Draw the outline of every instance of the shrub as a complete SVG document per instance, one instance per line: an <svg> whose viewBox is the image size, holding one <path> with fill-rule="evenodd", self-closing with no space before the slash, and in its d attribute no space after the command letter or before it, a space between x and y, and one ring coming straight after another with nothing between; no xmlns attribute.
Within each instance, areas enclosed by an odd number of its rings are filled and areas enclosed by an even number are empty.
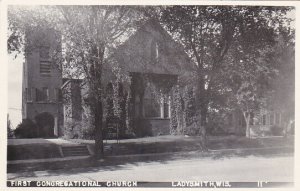
<svg viewBox="0 0 300 191"><path fill-rule="evenodd" d="M254 125L250 127L250 133L251 137L263 137L267 135L266 131L263 129L258 125Z"/></svg>
<svg viewBox="0 0 300 191"><path fill-rule="evenodd" d="M274 126L271 126L270 131L271 135L278 136L283 135L283 129L280 127L276 125L272 125Z"/></svg>
<svg viewBox="0 0 300 191"><path fill-rule="evenodd" d="M38 132L38 136L41 137L53 137L54 135L54 120L53 116L49 113L45 112L39 114L34 118L39 131Z"/></svg>
<svg viewBox="0 0 300 191"><path fill-rule="evenodd" d="M208 120L206 130L207 128L207 134L212 135L224 135L228 134L226 131L226 127L228 127L232 124L229 124L228 119L228 115L227 113L223 111L217 112L211 111L208 116Z"/></svg>
<svg viewBox="0 0 300 191"><path fill-rule="evenodd" d="M295 123L293 120L293 124L292 122L291 127L288 132L289 134L294 135L295 133Z"/></svg>
<svg viewBox="0 0 300 191"><path fill-rule="evenodd" d="M80 130L81 126L81 122L73 121L66 121L64 124L64 137L68 139L80 138L81 133Z"/></svg>
<svg viewBox="0 0 300 191"><path fill-rule="evenodd" d="M90 123L86 121L84 121L80 124L82 124L81 129L81 131L80 138L89 140L93 140L95 138L95 134L94 127L90 125Z"/></svg>
<svg viewBox="0 0 300 191"><path fill-rule="evenodd" d="M64 137L68 139L85 139L89 140L94 139L94 129L88 122L82 121L68 121L64 123Z"/></svg>
<svg viewBox="0 0 300 191"><path fill-rule="evenodd" d="M196 123L192 123L191 125L187 126L186 131L185 129L185 134L191 136L195 136L199 134L199 127L200 129L199 125L198 127Z"/></svg>
<svg viewBox="0 0 300 191"><path fill-rule="evenodd" d="M38 130L37 126L32 120L28 119L24 119L17 127L14 131L16 138L34 138L38 137Z"/></svg>
<svg viewBox="0 0 300 191"><path fill-rule="evenodd" d="M12 138L16 135L14 135L14 130L13 130L9 127L7 127L7 138Z"/></svg>
<svg viewBox="0 0 300 191"><path fill-rule="evenodd" d="M199 122L199 116L194 116L192 119L192 123L188 126L186 127L185 134L188 135L193 136L197 136L201 135L199 136L206 134L206 130L203 125L202 127L200 120Z"/></svg>
<svg viewBox="0 0 300 191"><path fill-rule="evenodd" d="M7 116L7 138L10 138L14 137L14 130L13 132L11 125L12 127L11 122L8 115Z"/></svg>
<svg viewBox="0 0 300 191"><path fill-rule="evenodd" d="M138 137L152 136L152 130L150 122L148 120L141 118L139 118L135 120L134 128L133 130L135 135Z"/></svg>

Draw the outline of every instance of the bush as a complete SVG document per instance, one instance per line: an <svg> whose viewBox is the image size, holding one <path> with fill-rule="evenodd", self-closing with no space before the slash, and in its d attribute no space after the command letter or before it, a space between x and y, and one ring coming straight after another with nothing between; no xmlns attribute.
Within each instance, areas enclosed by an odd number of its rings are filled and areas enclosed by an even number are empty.
<svg viewBox="0 0 300 191"><path fill-rule="evenodd" d="M276 125L272 125L274 126L271 126L270 131L271 135L275 136L279 136L283 135L283 129L280 127Z"/></svg>
<svg viewBox="0 0 300 191"><path fill-rule="evenodd" d="M81 122L77 121L79 122L73 121L66 121L64 124L64 137L68 139L80 138L81 133L80 130L81 126Z"/></svg>
<svg viewBox="0 0 300 191"><path fill-rule="evenodd" d="M251 137L263 137L267 134L266 133L262 128L261 129L259 125L254 125L250 127L250 133Z"/></svg>
<svg viewBox="0 0 300 191"><path fill-rule="evenodd" d="M206 133L206 131L204 127L203 125L202 127L200 120L199 122L199 118L195 117L192 118L192 123L188 126L186 127L185 134L191 136L197 136L202 135Z"/></svg>
<svg viewBox="0 0 300 191"><path fill-rule="evenodd" d="M54 137L54 120L53 116L50 113L44 112L35 116L35 118L34 118L39 131L38 134L39 137Z"/></svg>
<svg viewBox="0 0 300 191"><path fill-rule="evenodd" d="M9 116L7 113L7 138L13 138L14 136L14 131L13 131L11 126L12 126L11 122L9 118Z"/></svg>
<svg viewBox="0 0 300 191"><path fill-rule="evenodd" d="M153 135L152 131L152 127L149 121L145 119L141 118L139 118L135 120L134 128L133 130L135 135L138 137L152 136Z"/></svg>
<svg viewBox="0 0 300 191"><path fill-rule="evenodd" d="M188 126L187 127L185 131L185 135L194 136L198 135L199 133L199 128L201 127L199 127L193 123L194 124L192 124Z"/></svg>
<svg viewBox="0 0 300 191"><path fill-rule="evenodd" d="M16 138L37 138L38 136L38 130L37 126L32 120L28 119L24 119L17 127L14 131Z"/></svg>
<svg viewBox="0 0 300 191"><path fill-rule="evenodd" d="M295 133L295 123L293 120L293 124L292 122L291 127L288 132L289 134L294 135Z"/></svg>
<svg viewBox="0 0 300 191"><path fill-rule="evenodd" d="M68 139L85 139L89 140L94 139L94 128L88 123L84 121L68 121L64 123L64 137Z"/></svg>
<svg viewBox="0 0 300 191"><path fill-rule="evenodd" d="M227 128L225 127L229 127L228 121L228 117L227 113L223 112L218 113L216 112L211 112L208 117L207 130L207 134L212 135L224 135L228 134L225 129Z"/></svg>
<svg viewBox="0 0 300 191"><path fill-rule="evenodd" d="M95 137L95 132L93 127L88 123L82 122L81 130L81 134L80 138L89 140L93 140Z"/></svg>
<svg viewBox="0 0 300 191"><path fill-rule="evenodd" d="M14 130L12 130L9 126L7 129L7 138L12 138L16 135L14 135Z"/></svg>

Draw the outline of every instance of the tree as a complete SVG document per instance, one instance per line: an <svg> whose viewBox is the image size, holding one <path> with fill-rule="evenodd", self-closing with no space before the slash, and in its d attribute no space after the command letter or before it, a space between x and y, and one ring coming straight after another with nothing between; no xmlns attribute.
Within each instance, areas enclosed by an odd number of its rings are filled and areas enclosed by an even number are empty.
<svg viewBox="0 0 300 191"><path fill-rule="evenodd" d="M228 53L226 61L228 64L223 72L224 78L223 87L227 88L231 95L229 97L229 105L233 108L238 108L243 114L246 124L246 136L250 137L250 126L251 115L262 109L270 110L278 108L285 108L285 106L279 103L286 103L291 101L279 95L282 90L293 97L294 92L292 89L294 82L293 75L294 67L293 48L293 30L289 26L270 29L262 29L254 34L260 35L262 32L267 34L272 37L264 38L255 43L248 40L256 41L256 38L250 38L246 36L241 36ZM287 81L292 84L289 85L285 84ZM249 43L239 43L245 41ZM289 69L285 69L290 65ZM287 37L284 40L283 36ZM290 78L286 76L292 76Z"/></svg>
<svg viewBox="0 0 300 191"><path fill-rule="evenodd" d="M7 136L8 138L13 137L14 133L13 135L12 125L11 121L9 117L9 114L7 114Z"/></svg>
<svg viewBox="0 0 300 191"><path fill-rule="evenodd" d="M253 49L258 48L258 51L263 48L266 43L271 44L276 35L277 26L283 26L283 23L287 20L285 16L287 12L293 8L289 7L254 7L250 6L246 7L242 6L171 6L164 9L160 19L173 36L183 44L187 52L195 63L196 68L195 85L197 88L197 96L198 108L201 112L201 124L206 127L206 118L209 109L218 98L227 91L226 86L223 86L224 82L228 76L224 75L224 69L231 64L227 62L229 57L236 61L240 61L239 56L242 56L247 49ZM255 86L255 84L249 82L248 85ZM227 72L235 72L228 69ZM239 54L234 54L236 50Z"/></svg>
<svg viewBox="0 0 300 191"><path fill-rule="evenodd" d="M103 139L102 135L103 123L103 95L105 90L103 87L104 69L113 69L113 61L109 59L114 50L120 43L136 23L132 22L135 18L136 14L135 10L130 7L120 6L40 6L36 9L32 8L27 9L24 7L10 7L8 15L10 35L8 39L8 52L20 52L24 45L28 46L28 42L24 40L25 32L38 29L38 30L51 28L57 31L57 37L61 36L63 47L62 51L58 49L52 53L52 57L61 66L65 76L69 76L77 78L84 78L85 84L88 91L85 98L85 102L90 109L93 124L95 128L95 153L97 158L103 157Z"/></svg>
<svg viewBox="0 0 300 191"><path fill-rule="evenodd" d="M30 119L23 119L21 123L17 125L16 129L14 131L15 136L18 138L35 138L39 137L38 132L38 128L36 124Z"/></svg>
<svg viewBox="0 0 300 191"><path fill-rule="evenodd" d="M269 104L273 106L273 108L285 114L285 118L293 120L294 119L295 105L295 38L295 34L293 29L282 29L282 30L276 41L276 46L274 46L274 53L272 56L272 61L276 64L278 72L273 81L271 81L270 85L273 91L271 95L271 99L269 100Z"/></svg>
<svg viewBox="0 0 300 191"><path fill-rule="evenodd" d="M98 157L103 156L103 139L102 135L103 107L103 96L105 89L103 86L103 71L108 65L113 63L113 61L109 59L113 52L112 50L118 46L119 40L132 26L132 19L134 15L134 11L130 7L118 6L87 6L79 7L74 6L70 7L60 7L63 17L62 23L66 30L63 30L63 35L69 38L65 40L68 58L68 67L73 64L77 64L77 68L83 69L81 71L85 78L88 91L86 102L90 108L95 128L95 140L96 156Z"/></svg>

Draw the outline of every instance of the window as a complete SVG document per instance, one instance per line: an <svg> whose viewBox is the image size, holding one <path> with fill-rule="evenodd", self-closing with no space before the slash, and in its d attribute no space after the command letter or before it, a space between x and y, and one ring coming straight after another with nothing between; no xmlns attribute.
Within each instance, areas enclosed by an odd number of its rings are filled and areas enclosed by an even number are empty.
<svg viewBox="0 0 300 191"><path fill-rule="evenodd" d="M40 64L40 74L43 76L50 76L51 74L51 65L49 61L41 61Z"/></svg>
<svg viewBox="0 0 300 191"><path fill-rule="evenodd" d="M49 99L49 89L47 87L43 87L42 91L43 91L44 100L42 101L48 101Z"/></svg>
<svg viewBox="0 0 300 191"><path fill-rule="evenodd" d="M42 46L42 48L41 46L39 51L40 57L40 59L43 60L49 60L50 58L50 47L46 46Z"/></svg>
<svg viewBox="0 0 300 191"><path fill-rule="evenodd" d="M155 61L154 63L158 61L159 57L159 43L155 41L154 40L151 44L151 60L152 58L154 62Z"/></svg>
<svg viewBox="0 0 300 191"><path fill-rule="evenodd" d="M275 120L275 124L280 125L280 120L281 116L280 113L276 113Z"/></svg>
<svg viewBox="0 0 300 191"><path fill-rule="evenodd" d="M32 93L31 88L26 88L27 96L27 101L32 101L33 100L32 97Z"/></svg>
<svg viewBox="0 0 300 191"><path fill-rule="evenodd" d="M169 104L168 103L164 103L164 109L163 107L164 111L164 118L169 118Z"/></svg>
<svg viewBox="0 0 300 191"><path fill-rule="evenodd" d="M154 118L169 118L170 116L170 112L169 103L165 102L164 103L162 99L160 102L158 101L154 98L146 98L144 99L145 117Z"/></svg>
<svg viewBox="0 0 300 191"><path fill-rule="evenodd" d="M153 98L148 98L144 99L144 105L145 113L145 117L151 117L149 118L153 117L158 118L160 117L160 104Z"/></svg>
<svg viewBox="0 0 300 191"><path fill-rule="evenodd" d="M265 125L266 125L266 117L265 113L262 117L262 124Z"/></svg>
<svg viewBox="0 0 300 191"><path fill-rule="evenodd" d="M43 87L42 90L41 90L37 88L36 89L36 101L49 101L49 89L47 87Z"/></svg>
<svg viewBox="0 0 300 191"><path fill-rule="evenodd" d="M56 101L58 102L62 100L62 96L61 89L59 88L55 88L54 91L54 99L53 97L54 101Z"/></svg>
<svg viewBox="0 0 300 191"><path fill-rule="evenodd" d="M31 93L30 91L31 95L31 101L35 100L34 99L35 92L35 88L31 88Z"/></svg>
<svg viewBox="0 0 300 191"><path fill-rule="evenodd" d="M274 113L270 113L270 125L274 125Z"/></svg>
<svg viewBox="0 0 300 191"><path fill-rule="evenodd" d="M158 60L159 54L159 46L157 42L155 44L155 56L156 62Z"/></svg>
<svg viewBox="0 0 300 191"><path fill-rule="evenodd" d="M36 97L35 95L36 99L37 102L44 100L42 98L42 94L41 89L40 91L37 87L36 89Z"/></svg>

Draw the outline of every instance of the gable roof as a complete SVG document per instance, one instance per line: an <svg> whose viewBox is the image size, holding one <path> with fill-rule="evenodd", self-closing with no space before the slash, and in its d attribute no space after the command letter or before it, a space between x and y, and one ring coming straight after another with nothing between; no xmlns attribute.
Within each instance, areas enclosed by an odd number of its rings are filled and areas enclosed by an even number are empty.
<svg viewBox="0 0 300 191"><path fill-rule="evenodd" d="M137 30L135 34L130 37L126 42L117 49L114 56L118 63L119 63L119 67L123 69L128 72L155 73L160 74L165 74L184 75L193 71L193 65L188 56L185 52L182 45L174 41L174 40L156 20L150 19L142 26ZM156 50L159 55L155 59L153 54ZM157 50L152 49L156 47L154 45L158 46Z"/></svg>

